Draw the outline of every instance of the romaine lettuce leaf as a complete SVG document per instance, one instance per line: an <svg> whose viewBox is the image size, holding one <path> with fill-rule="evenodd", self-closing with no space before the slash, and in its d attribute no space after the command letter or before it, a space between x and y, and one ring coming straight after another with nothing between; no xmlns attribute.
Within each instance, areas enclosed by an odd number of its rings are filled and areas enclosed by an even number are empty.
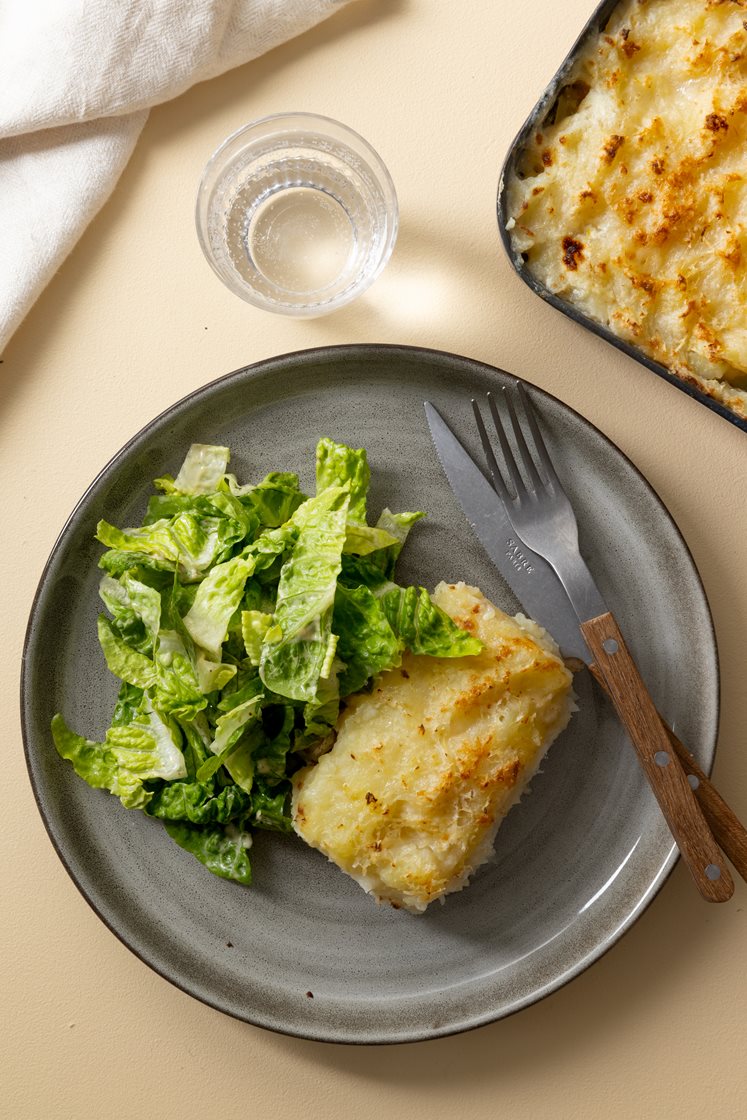
<svg viewBox="0 0 747 1120"><path fill-rule="evenodd" d="M216 704L216 713L227 712L245 703L255 697L261 697L264 692L264 687L256 668L252 666L248 668L242 667L230 687L225 689L220 700Z"/></svg>
<svg viewBox="0 0 747 1120"><path fill-rule="evenodd" d="M366 587L348 588L338 585L335 597L333 617L333 628L339 635L337 653L344 665L339 681L340 695L344 697L360 689L371 676L400 664L403 644L393 630L380 600Z"/></svg>
<svg viewBox="0 0 747 1120"><path fill-rule="evenodd" d="M152 636L144 625L142 620L132 608L127 593L120 581L106 574L102 579L99 588L99 595L112 616L113 625L117 635L131 647L147 656L152 653Z"/></svg>
<svg viewBox="0 0 747 1120"><path fill-rule="evenodd" d="M263 694L259 692L218 717L215 724L215 735L209 749L214 755L222 755L226 749L235 744L244 732L247 723L258 718Z"/></svg>
<svg viewBox="0 0 747 1120"><path fill-rule="evenodd" d="M141 706L144 694L143 689L122 681L118 694L117 700L112 718L112 726L126 725L136 718L137 713Z"/></svg>
<svg viewBox="0 0 747 1120"><path fill-rule="evenodd" d="M206 494L215 491L225 475L230 456L229 448L223 446L192 444L176 477L173 482L173 490L192 495Z"/></svg>
<svg viewBox="0 0 747 1120"><path fill-rule="evenodd" d="M226 685L237 673L237 666L233 664L212 661L198 650L194 667L200 692L204 695L221 691Z"/></svg>
<svg viewBox="0 0 747 1120"><path fill-rule="evenodd" d="M128 571L132 571L141 578L147 572L153 577L161 576L167 578L166 574L174 571L174 562L169 560L162 560L150 554L134 549L123 549L113 548L103 553L98 562L97 566L115 578Z"/></svg>
<svg viewBox="0 0 747 1120"><path fill-rule="evenodd" d="M370 477L370 471L365 450L361 449L356 450L327 438L323 438L317 443L316 454L316 482L317 494L331 487L348 485L350 497L348 516L351 522L366 524L366 503Z"/></svg>
<svg viewBox="0 0 747 1120"><path fill-rule="evenodd" d="M248 722L244 730L238 739L235 746L226 753L224 764L226 770L234 782L243 790L249 794L253 789L255 780L255 755L257 748L264 742L264 732L260 720Z"/></svg>
<svg viewBox="0 0 747 1120"><path fill-rule="evenodd" d="M145 564L172 571L176 570L188 581L198 580L212 565L226 558L235 544L243 538L243 526L231 518L220 516L204 516L185 510L170 518L162 518L144 527L120 530L104 521L99 521L96 537L115 552L115 556L107 554L99 562L110 574L120 574L128 565L122 553L133 553L131 566Z"/></svg>
<svg viewBox="0 0 747 1120"><path fill-rule="evenodd" d="M403 588L392 586L379 599L391 628L405 646L414 654L423 654L438 657L458 657L474 655L480 652L482 645L479 639L458 627L448 615L433 603L427 591L423 588L409 587Z"/></svg>
<svg viewBox="0 0 747 1120"><path fill-rule="evenodd" d="M200 712L192 719L187 720L175 717L183 736L183 753L187 770L187 779L191 782L195 780L197 772L202 763L209 757L213 757L209 750L209 745L212 740L212 735L204 712Z"/></svg>
<svg viewBox="0 0 747 1120"><path fill-rule="evenodd" d="M177 781L163 784L153 795L145 810L148 815L171 821L186 821L193 824L222 823L245 816L251 807L253 799L236 785L217 787L214 781L203 782L191 781Z"/></svg>
<svg viewBox="0 0 747 1120"><path fill-rule="evenodd" d="M238 532L227 519L219 517L201 517L189 512L177 514L169 523L169 531L178 548L178 572L188 581L198 581L208 569L225 558L238 536Z"/></svg>
<svg viewBox="0 0 747 1120"><path fill-rule="evenodd" d="M413 525L426 516L424 512L420 511L392 513L387 507L381 513L377 522L377 528L384 530L395 538L395 543L375 555L372 560L381 566L385 576L392 579L396 562Z"/></svg>
<svg viewBox="0 0 747 1120"><path fill-rule="evenodd" d="M103 520L99 521L96 532L96 538L109 548L120 551L138 553L155 559L165 565L173 567L178 558L179 552L178 546L170 530L170 520L162 519L144 527L121 530Z"/></svg>
<svg viewBox="0 0 747 1120"><path fill-rule="evenodd" d="M271 789L258 779L252 792L251 801L251 808L248 820L251 825L265 830L283 832L292 832L293 828L290 814L291 786L287 781Z"/></svg>
<svg viewBox="0 0 747 1120"><path fill-rule="evenodd" d="M293 548L298 537L298 526L291 520L278 528L265 530L252 542L245 547L242 554L255 560L255 572L266 571L275 561Z"/></svg>
<svg viewBox="0 0 747 1120"><path fill-rule="evenodd" d="M119 678L142 689L148 689L156 683L156 667L151 659L130 646L117 634L111 621L103 614L98 617L98 635L100 644L110 671Z"/></svg>
<svg viewBox="0 0 747 1120"><path fill-rule="evenodd" d="M186 777L187 771L181 748L180 736L177 727L152 708L146 699L136 718L127 725L112 727L106 732L106 745L117 761L119 767L140 776L143 781L159 778L168 781Z"/></svg>
<svg viewBox="0 0 747 1120"><path fill-rule="evenodd" d="M261 658L262 645L268 630L273 625L273 615L257 610L243 610L241 616L241 622L242 636L247 657L252 665L259 666ZM282 637L278 630L277 638Z"/></svg>
<svg viewBox="0 0 747 1120"><path fill-rule="evenodd" d="M104 744L88 740L72 731L66 724L62 715L57 714L52 718L51 728L54 742L60 757L71 762L77 774L93 787L111 790L116 781L118 765L116 759ZM136 779L133 785L140 786L141 782Z"/></svg>
<svg viewBox="0 0 747 1120"><path fill-rule="evenodd" d="M55 715L52 721L52 733L56 748L61 757L70 761L78 775L95 788L105 788L118 797L127 808L144 808L153 795L143 784L156 778L172 779L185 777L187 772L183 756L175 740L174 730L151 709L145 709L132 723L110 727L104 744L88 740L70 730L61 715Z"/></svg>
<svg viewBox="0 0 747 1120"><path fill-rule="evenodd" d="M314 700L318 682L333 647L332 609L346 531L346 523L350 494L343 487L330 487L315 498L310 499L295 511L294 520L299 526L299 534L291 555L280 572L274 621L283 634L279 641L263 644L260 665L260 674L267 688L281 696L302 701Z"/></svg>
<svg viewBox="0 0 747 1120"><path fill-rule="evenodd" d="M176 678L162 684L164 690L192 706L192 710L185 709L179 713L192 719L196 711L207 705L202 698L225 687L237 674L237 665L221 661L213 661L193 640L179 611L192 608L196 595L197 585L181 586L176 579L169 593L163 595L164 617L174 630L160 630L157 646L158 653L156 660L160 683L166 675L167 669Z"/></svg>
<svg viewBox="0 0 747 1120"><path fill-rule="evenodd" d="M346 549L343 558L341 581L344 585L350 587L365 586L375 590L392 580L397 559L412 526L425 515L420 512L407 512L394 514L386 508L380 516L375 531L384 530L389 536L392 542L372 552L354 555L352 549Z"/></svg>
<svg viewBox="0 0 747 1120"><path fill-rule="evenodd" d="M340 703L340 688L339 677L344 667L341 661L335 660L327 677L319 680L316 696L304 705L303 712L304 730L302 734L296 736L293 750L300 751L319 743L320 741L329 739L339 717Z"/></svg>
<svg viewBox="0 0 747 1120"><path fill-rule="evenodd" d="M299 488L299 481L297 475L286 472L274 472L269 474L257 485L240 487L232 475L226 476L231 493L254 511L262 526L272 528L281 526L289 520L296 509L306 498Z"/></svg>
<svg viewBox="0 0 747 1120"><path fill-rule="evenodd" d="M201 710L206 707L207 701L200 688L196 672L180 634L176 631L161 629L158 634L155 658L156 676L155 686L152 692L154 704L158 709L171 715L191 719Z"/></svg>
<svg viewBox="0 0 747 1120"><path fill-rule="evenodd" d="M247 850L251 845L251 833L232 822L225 825L195 825L179 821L164 821L164 827L171 838L181 847L192 854L212 872L220 877L236 881L247 885L251 884L251 868Z"/></svg>
<svg viewBox="0 0 747 1120"><path fill-rule="evenodd" d="M258 693L219 716L215 725L215 735L209 749L217 757L202 764L196 777L202 781L224 766L236 784L248 793L252 788L254 773L253 751L263 737L259 720L263 693ZM250 727L252 733L246 734Z"/></svg>
<svg viewBox="0 0 747 1120"><path fill-rule="evenodd" d="M161 605L161 597L158 591L137 579L131 571L126 571L117 579L105 574L100 583L99 594L112 615L116 630L127 643L143 653L152 654L154 641L160 627Z"/></svg>
<svg viewBox="0 0 747 1120"><path fill-rule="evenodd" d="M380 528L349 522L347 528L343 551L347 554L353 554L363 556L398 545L397 538L390 533Z"/></svg>
<svg viewBox="0 0 747 1120"><path fill-rule="evenodd" d="M245 539L253 539L260 523L257 515L253 510L226 491L220 491L212 494L196 496L174 493L154 495L149 500L144 527L165 521L171 524L176 518L186 516L193 520L186 522L188 533L195 533L194 524L215 528L217 542L224 552ZM190 551L194 552L194 542L189 540ZM185 530L181 528L182 536Z"/></svg>
<svg viewBox="0 0 747 1120"><path fill-rule="evenodd" d="M221 647L226 637L229 623L242 598L246 581L253 571L254 564L247 559L237 557L212 568L199 585L193 604L183 621L194 642L205 650L211 660L219 662Z"/></svg>
<svg viewBox="0 0 747 1120"><path fill-rule="evenodd" d="M195 671L200 665L193 665L181 635L175 631L160 629L162 599L158 592L125 573L118 582L105 576L99 589L103 599L115 613L114 624L105 619L99 623L99 637L109 666L120 678L142 689L152 690L155 704L161 711L189 716L205 706L204 693L210 691L216 679L225 682L235 673L235 667L204 664L203 688ZM140 653L140 649L146 649L151 655L150 659ZM140 632L136 631L135 623L139 624Z"/></svg>

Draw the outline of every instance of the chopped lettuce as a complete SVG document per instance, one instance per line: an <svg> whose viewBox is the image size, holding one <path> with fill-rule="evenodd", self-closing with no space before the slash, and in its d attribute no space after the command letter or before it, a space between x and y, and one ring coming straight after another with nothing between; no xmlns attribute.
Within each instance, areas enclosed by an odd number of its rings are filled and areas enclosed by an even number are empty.
<svg viewBox="0 0 747 1120"><path fill-rule="evenodd" d="M241 615L241 622L242 636L247 657L253 666L259 666L261 659L262 647L269 629L273 626L273 615L259 610L244 610ZM283 635L279 627L275 637L279 638Z"/></svg>
<svg viewBox="0 0 747 1120"><path fill-rule="evenodd" d="M193 604L184 619L184 623L194 642L203 648L214 661L220 661L220 651L227 634L229 623L241 600L247 578L252 574L254 565L245 559L238 557L214 566L200 584Z"/></svg>
<svg viewBox="0 0 747 1120"><path fill-rule="evenodd" d="M207 494L216 491L225 474L230 455L228 447L209 445L193 444L188 453L173 484L173 490L192 495Z"/></svg>
<svg viewBox="0 0 747 1120"><path fill-rule="evenodd" d="M289 813L290 783L286 781L281 788L269 789L265 783L258 779L252 797L251 808L248 819L253 827L271 831L286 832L293 831Z"/></svg>
<svg viewBox="0 0 747 1120"><path fill-rule="evenodd" d="M379 597L382 607L392 629L406 648L413 653L446 658L476 655L482 647L480 640L458 627L454 621L433 602L425 589L413 587L402 588L394 586Z"/></svg>
<svg viewBox="0 0 747 1120"><path fill-rule="evenodd" d="M196 857L206 868L219 877L233 880L248 886L252 880L248 849L251 845L251 833L233 822L223 825L195 825L179 821L165 820L164 824L168 834L178 845Z"/></svg>
<svg viewBox="0 0 747 1120"><path fill-rule="evenodd" d="M209 748L214 755L224 755L229 748L233 747L244 732L248 722L259 718L259 708L263 695L259 693L219 716L215 724L215 736Z"/></svg>
<svg viewBox="0 0 747 1120"><path fill-rule="evenodd" d="M347 527L343 549L345 553L363 556L396 546L398 541L392 534L381 528L349 523Z"/></svg>
<svg viewBox="0 0 747 1120"><path fill-rule="evenodd" d="M299 534L290 556L280 571L275 612L275 624L279 627L281 635L277 641L263 643L259 672L267 688L281 696L300 701L313 701L329 655L334 649L332 626L332 610L344 543L350 494L345 488L331 486L315 498L310 499L296 510L293 518L299 526Z"/></svg>
<svg viewBox="0 0 747 1120"><path fill-rule="evenodd" d="M347 487L350 496L349 505L349 522L365 525L367 496L370 479L370 471L365 450L361 449L355 450L343 444L339 444L325 437L319 441L316 451L316 490L318 495L329 488L337 486Z"/></svg>
<svg viewBox="0 0 747 1120"><path fill-rule="evenodd" d="M55 715L52 722L52 734L58 753L72 763L77 774L93 787L106 789L119 798L126 808L144 808L153 795L144 783L157 777L170 780L185 777L187 772L183 756L175 741L173 730L152 710L143 714L143 721L113 726L107 731L105 743L96 743L76 734L69 729L61 715Z"/></svg>
<svg viewBox="0 0 747 1120"><path fill-rule="evenodd" d="M176 630L161 629L155 641L156 650L154 659L156 674L156 680L153 692L153 702L160 710L187 718L192 717L206 706L206 700L200 690L198 678L181 634Z"/></svg>
<svg viewBox="0 0 747 1120"><path fill-rule="evenodd" d="M232 475L227 476L230 491L254 511L263 527L276 528L288 522L297 508L306 499L299 488L299 480L295 474L284 472L274 472L267 475L264 480L255 486L239 487Z"/></svg>
<svg viewBox="0 0 747 1120"><path fill-rule="evenodd" d="M170 837L217 875L249 885L251 830L290 831L290 779L297 768L332 745L342 700L368 685L375 675L399 665L404 651L439 657L470 656L481 644L437 608L423 589L394 583L395 564L410 530L423 513L383 511L374 525L367 522L370 471L365 451L322 438L316 449L315 494L307 498L293 472L271 472L255 484L242 485L228 472L228 447L193 444L176 476L159 478L141 525L122 529L101 520L96 533L102 543L100 596L107 613L98 618L99 641L106 663L120 683L111 723L101 743L74 733L59 714L51 722L56 750L88 784L119 797L125 806L162 821Z"/></svg>
<svg viewBox="0 0 747 1120"><path fill-rule="evenodd" d="M251 806L251 798L235 785L217 787L213 780L202 782L175 781L161 786L146 807L147 814L169 821L183 821L199 825L210 823L223 823L245 816Z"/></svg>
<svg viewBox="0 0 747 1120"><path fill-rule="evenodd" d="M98 638L108 667L113 674L128 683L146 690L156 682L156 669L152 659L131 646L118 634L112 621L102 614L98 619Z"/></svg>
<svg viewBox="0 0 747 1120"><path fill-rule="evenodd" d="M400 640L390 624L382 604L367 587L348 588L339 585L336 592L333 619L334 630L341 635L338 644L338 654L345 666L339 681L340 695L345 696L362 688L370 677L385 669L392 668L399 664L402 648Z"/></svg>
<svg viewBox="0 0 747 1120"><path fill-rule="evenodd" d="M425 516L423 511L393 513L386 507L380 515L377 524L377 528L385 531L394 538L394 543L383 549L373 559L381 568L385 576L389 579L393 577L395 564L413 525Z"/></svg>

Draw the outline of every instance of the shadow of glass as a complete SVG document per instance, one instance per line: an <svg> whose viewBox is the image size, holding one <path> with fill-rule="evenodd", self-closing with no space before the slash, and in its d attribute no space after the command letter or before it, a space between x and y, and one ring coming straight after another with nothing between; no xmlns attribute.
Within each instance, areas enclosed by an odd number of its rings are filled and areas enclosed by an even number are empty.
<svg viewBox="0 0 747 1120"><path fill-rule="evenodd" d="M490 354L475 354L476 336L467 318L461 324L453 319L453 307L467 305L477 315L495 319L496 287L512 272L504 259L496 226L490 210L490 184L486 184L485 214L475 222L482 234L467 242L449 233L448 224L437 218L427 224L402 215L399 234L391 260L369 290L352 303L331 315L305 321L311 344L357 341L397 340L398 335L409 344L453 351L458 347L461 353L490 360L500 353L502 339L498 330Z"/></svg>

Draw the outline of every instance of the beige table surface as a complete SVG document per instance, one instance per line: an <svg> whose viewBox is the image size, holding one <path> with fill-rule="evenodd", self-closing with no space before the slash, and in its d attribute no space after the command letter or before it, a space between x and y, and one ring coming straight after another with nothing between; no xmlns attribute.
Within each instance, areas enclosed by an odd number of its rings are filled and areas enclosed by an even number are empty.
<svg viewBox="0 0 747 1120"><path fill-rule="evenodd" d="M629 1118L730 1120L747 1114L745 1071L747 887L740 881L731 904L713 909L699 900L681 865L628 936L581 977L543 1002L505 1021L459 1037L390 1048L351 1048L288 1039L236 1022L198 1003L151 972L104 927L79 894L55 854L38 815L23 762L17 695L24 626L42 566L65 518L88 483L127 438L180 396L243 364L301 347L361 341L423 344L502 364L558 395L606 432L646 475L678 521L703 577L713 612L722 664L722 727L714 778L743 816L747 816L745 646L747 605L742 568L747 542L743 499L747 436L544 305L514 276L499 244L493 207L499 163L512 137L587 17L591 0L536 0L531 6L505 0L361 0L303 38L155 110L117 190L7 348L0 371L3 524L2 858L0 1114L16 1120L92 1120L230 1116L341 1120L510 1117L514 1120ZM193 229L193 197L202 166L219 142L241 124L268 113L300 109L340 117L367 137L387 161L400 195L402 229L391 264L368 295L330 319L291 321L250 308L222 287L202 258Z"/></svg>

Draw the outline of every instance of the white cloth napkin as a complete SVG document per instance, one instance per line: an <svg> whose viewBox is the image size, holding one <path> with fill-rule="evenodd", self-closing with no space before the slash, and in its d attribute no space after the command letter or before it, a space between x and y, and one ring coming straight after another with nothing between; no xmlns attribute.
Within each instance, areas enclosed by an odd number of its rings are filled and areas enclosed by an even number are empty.
<svg viewBox="0 0 747 1120"><path fill-rule="evenodd" d="M196 83L218 75L257 56L304 31L342 7L350 0L0 0L0 341L0 350L111 192L130 155L147 118L149 107L177 96Z"/></svg>

